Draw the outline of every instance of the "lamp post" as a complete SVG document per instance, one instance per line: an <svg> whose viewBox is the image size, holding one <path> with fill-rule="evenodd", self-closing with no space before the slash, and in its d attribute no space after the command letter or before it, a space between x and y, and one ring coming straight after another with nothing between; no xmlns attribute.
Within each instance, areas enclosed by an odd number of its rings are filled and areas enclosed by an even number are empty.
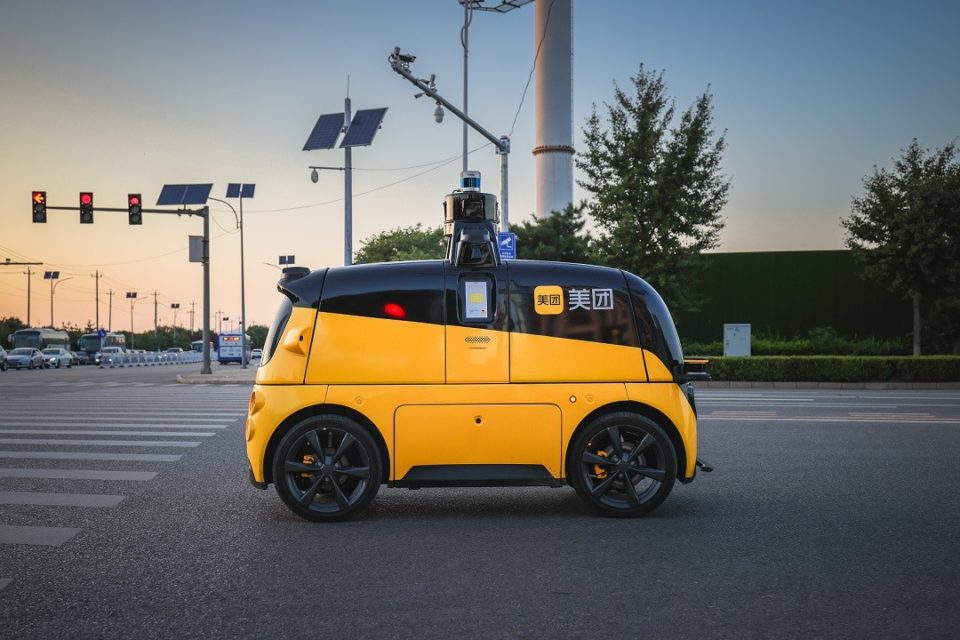
<svg viewBox="0 0 960 640"><path fill-rule="evenodd" d="M60 271L48 271L44 273L44 279L50 280L51 289L50 298L50 327L54 329L54 295L56 287L59 283L72 279L70 278L59 279Z"/></svg>
<svg viewBox="0 0 960 640"><path fill-rule="evenodd" d="M389 62L393 71L415 85L421 92L414 97L426 95L434 99L438 105L433 115L438 123L443 120L443 106L470 126L493 144L500 158L501 188L500 202L501 218L501 229L505 231L509 230L508 171L508 155L510 151L510 140L508 136L496 137L438 93L436 89L435 79L433 75L428 79L421 79L412 74L410 67L416 58L413 54L401 52L400 47L395 47L389 58Z"/></svg>
<svg viewBox="0 0 960 640"><path fill-rule="evenodd" d="M240 232L241 288L241 360L242 368L246 369L248 365L246 346L245 286L244 255L243 212L243 198L253 198L256 184L242 183L229 183L225 198L239 198L239 217L236 211L228 202L214 198L207 198L228 205L233 212L237 221L237 226Z"/></svg>
<svg viewBox="0 0 960 640"><path fill-rule="evenodd" d="M130 300L130 324L131 342L130 346L131 350L135 347L134 318L134 307L137 302L148 299L146 298L138 299L137 292L126 292L126 298Z"/></svg>
<svg viewBox="0 0 960 640"><path fill-rule="evenodd" d="M174 315L173 326L173 334L172 338L175 346L176 340L177 314L180 307L180 303L173 303L169 306L173 311Z"/></svg>

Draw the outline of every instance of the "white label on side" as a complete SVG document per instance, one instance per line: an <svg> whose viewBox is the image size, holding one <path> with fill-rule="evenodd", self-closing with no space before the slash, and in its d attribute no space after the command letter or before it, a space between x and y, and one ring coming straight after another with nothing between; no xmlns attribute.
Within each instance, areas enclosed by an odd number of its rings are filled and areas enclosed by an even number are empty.
<svg viewBox="0 0 960 640"><path fill-rule="evenodd" d="M465 319L484 319L488 318L488 305L487 282L474 282L468 281L464 283L465 287L465 298L466 302L465 315Z"/></svg>

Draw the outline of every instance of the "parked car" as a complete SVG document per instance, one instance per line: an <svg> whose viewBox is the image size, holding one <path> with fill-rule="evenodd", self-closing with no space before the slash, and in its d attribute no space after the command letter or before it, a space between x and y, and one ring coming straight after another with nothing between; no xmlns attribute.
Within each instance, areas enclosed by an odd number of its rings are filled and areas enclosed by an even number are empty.
<svg viewBox="0 0 960 640"><path fill-rule="evenodd" d="M89 364L93 361L90 356L87 352L81 350L81 351L72 352L74 356L74 364L81 365L85 365Z"/></svg>
<svg viewBox="0 0 960 640"><path fill-rule="evenodd" d="M53 347L42 350L42 352L45 368L60 368L64 366L68 368L72 367L73 360L69 351L61 347Z"/></svg>
<svg viewBox="0 0 960 640"><path fill-rule="evenodd" d="M6 371L8 367L7 360L7 352L0 345L0 371Z"/></svg>
<svg viewBox="0 0 960 640"><path fill-rule="evenodd" d="M122 366L124 362L124 352L122 348L114 346L103 347L101 352L97 353L94 360L96 364L107 366Z"/></svg>
<svg viewBox="0 0 960 640"><path fill-rule="evenodd" d="M19 369L24 368L31 369L44 367L44 357L38 349L34 348L18 348L10 351L7 356L7 363L9 367Z"/></svg>
<svg viewBox="0 0 960 640"><path fill-rule="evenodd" d="M262 349L258 348L256 348L251 351L250 359L260 359L262 356Z"/></svg>

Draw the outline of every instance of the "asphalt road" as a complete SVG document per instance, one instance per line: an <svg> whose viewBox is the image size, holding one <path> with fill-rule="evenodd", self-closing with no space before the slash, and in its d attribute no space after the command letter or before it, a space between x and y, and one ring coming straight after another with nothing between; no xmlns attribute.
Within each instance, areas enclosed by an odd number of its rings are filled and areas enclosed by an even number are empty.
<svg viewBox="0 0 960 640"><path fill-rule="evenodd" d="M570 489L382 490L371 508L355 521L327 526L301 521L284 508L274 492L254 489L247 483L242 432L247 386L173 385L178 368L0 372L0 638L118 638L249 637L680 638L955 638L960 624L959 508L960 392L711 390L699 393L701 453L717 470L675 490L657 512L641 520L613 520L592 515ZM61 459L81 456L163 456L139 460Z"/></svg>

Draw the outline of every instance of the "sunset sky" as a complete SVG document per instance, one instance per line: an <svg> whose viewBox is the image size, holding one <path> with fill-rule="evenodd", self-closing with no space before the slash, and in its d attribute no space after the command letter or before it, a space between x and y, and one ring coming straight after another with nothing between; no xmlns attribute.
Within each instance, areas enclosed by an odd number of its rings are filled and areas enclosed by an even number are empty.
<svg viewBox="0 0 960 640"><path fill-rule="evenodd" d="M441 198L458 184L462 125L451 114L438 126L430 100L412 98L416 89L391 71L386 58L395 45L418 56L412 70L421 77L436 73L439 92L458 105L462 91L461 6L454 0L261 2L4 0L0 17L0 260L44 262L36 270L59 270L63 279L55 294L55 323L85 324L94 319L94 272L100 270L100 324L108 325L108 291L113 290L112 329L130 330L127 291L138 291L134 329L153 328L153 291L158 292L160 323L172 324L171 302L181 303L177 324L189 326L189 303L202 304L201 267L187 261L187 237L203 232L199 218L146 215L142 227L128 226L125 213L97 212L94 225L79 225L77 211L49 211L47 225L31 224L30 192L45 189L51 205L76 206L79 191L92 191L100 207L124 207L127 192L140 192L152 207L163 183L214 183L212 196L224 198L228 182L256 182L256 198L244 202L247 323L269 323L276 308L277 255L294 253L298 264L314 268L342 264L343 174L330 171L311 183L308 165L342 165L342 151L300 151L319 114L342 111L348 84L354 109L390 108L372 146L354 150L354 243L391 227L441 223ZM582 128L593 104L610 100L614 81L625 87L640 65L663 71L681 110L709 86L714 95L716 129L726 131L728 147L722 166L733 182L720 251L747 251L842 248L840 221L873 165L887 166L915 136L924 146L941 147L960 136L960 5L956 2L647 2L639 0L574 0L574 145L582 149ZM534 208L534 86L520 103L534 61L534 7L530 5L504 15L476 13L470 32L470 114L494 134L513 133L510 166L511 221L527 219ZM230 209L212 201L212 309L236 320L240 310L239 238ZM0 315L26 318L27 280L23 267L0 266ZM471 154L471 167L483 171L485 190L499 193L498 159L489 145ZM50 322L50 283L33 277L31 324ZM486 142L473 133L471 149Z"/></svg>

